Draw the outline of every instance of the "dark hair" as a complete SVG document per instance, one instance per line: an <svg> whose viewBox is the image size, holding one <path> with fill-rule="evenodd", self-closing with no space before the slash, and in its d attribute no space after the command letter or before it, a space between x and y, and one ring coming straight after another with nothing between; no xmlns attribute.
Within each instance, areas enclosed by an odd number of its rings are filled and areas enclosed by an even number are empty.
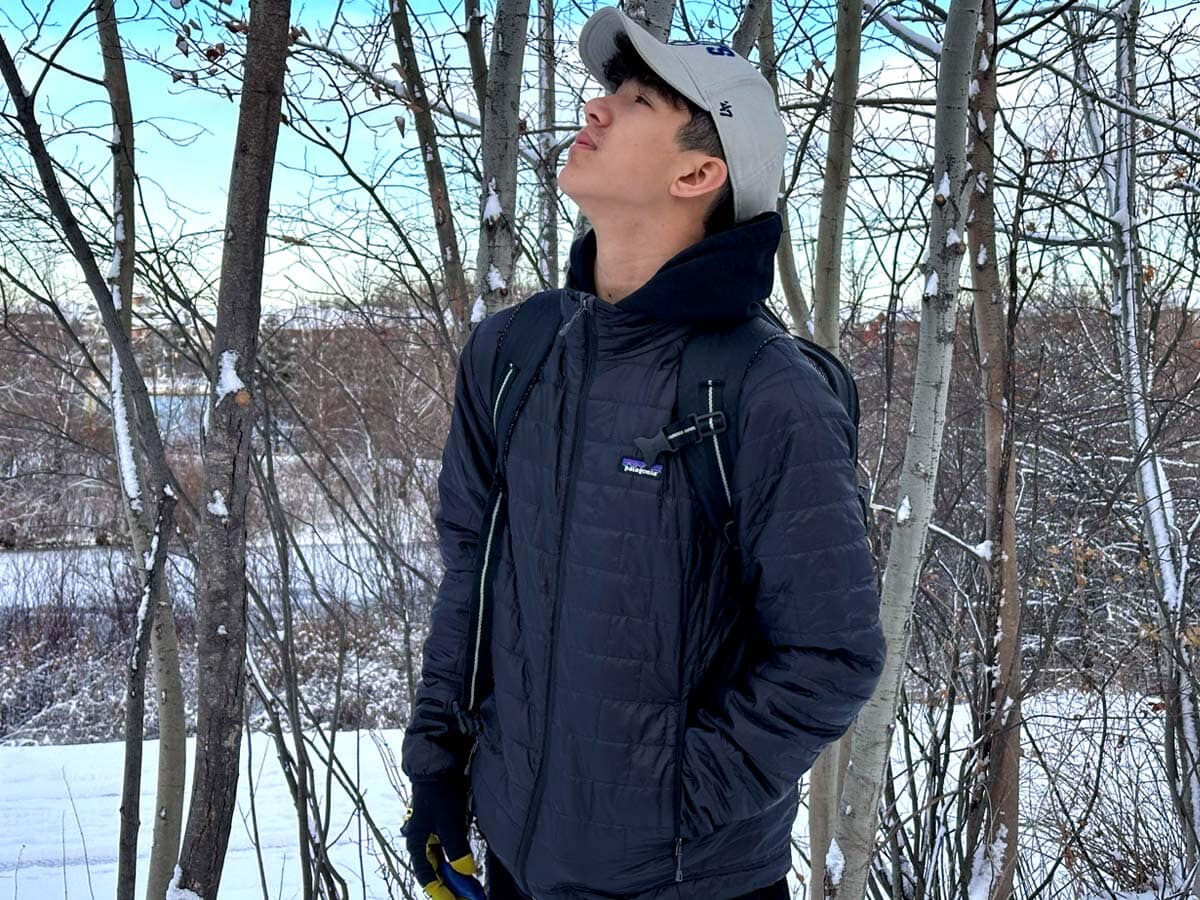
<svg viewBox="0 0 1200 900"><path fill-rule="evenodd" d="M619 34L615 38L616 52L604 66L605 78L616 87L631 79L663 96L677 108L686 108L692 118L677 131L676 144L683 150L698 150L726 162L722 145L712 116L666 82L648 66L636 51L627 35ZM706 236L731 228L736 223L731 182L727 176L703 222Z"/></svg>

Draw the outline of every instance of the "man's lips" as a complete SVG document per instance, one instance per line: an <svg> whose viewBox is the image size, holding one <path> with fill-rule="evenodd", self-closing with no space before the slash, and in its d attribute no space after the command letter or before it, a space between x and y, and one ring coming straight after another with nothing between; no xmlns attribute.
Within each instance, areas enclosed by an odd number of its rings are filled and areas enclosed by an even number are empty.
<svg viewBox="0 0 1200 900"><path fill-rule="evenodd" d="M595 145L584 132L580 132L575 139L574 146L580 146L589 149L596 149Z"/></svg>

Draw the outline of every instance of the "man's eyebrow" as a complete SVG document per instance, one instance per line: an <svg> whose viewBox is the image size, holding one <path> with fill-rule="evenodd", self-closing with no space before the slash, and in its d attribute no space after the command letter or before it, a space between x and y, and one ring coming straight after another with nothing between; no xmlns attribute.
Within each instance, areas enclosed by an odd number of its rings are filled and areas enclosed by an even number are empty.
<svg viewBox="0 0 1200 900"><path fill-rule="evenodd" d="M668 96L659 87L639 81L635 79L634 82L641 90L649 94L657 101L665 103L669 100Z"/></svg>

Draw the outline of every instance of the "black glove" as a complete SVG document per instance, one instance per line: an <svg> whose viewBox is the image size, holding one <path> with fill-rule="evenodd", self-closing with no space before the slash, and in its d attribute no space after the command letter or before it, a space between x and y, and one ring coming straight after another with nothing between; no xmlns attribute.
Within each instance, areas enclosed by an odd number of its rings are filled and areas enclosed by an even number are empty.
<svg viewBox="0 0 1200 900"><path fill-rule="evenodd" d="M465 783L456 778L412 782L412 801L401 832L405 839L412 867L420 885L432 900L455 900L455 895L436 873L441 853L457 873L473 877L477 871L468 836L467 792Z"/></svg>

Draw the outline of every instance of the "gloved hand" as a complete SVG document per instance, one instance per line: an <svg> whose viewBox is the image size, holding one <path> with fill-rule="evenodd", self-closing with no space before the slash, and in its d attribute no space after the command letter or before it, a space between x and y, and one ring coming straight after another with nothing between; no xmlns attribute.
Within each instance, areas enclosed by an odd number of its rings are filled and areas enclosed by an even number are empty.
<svg viewBox="0 0 1200 900"><path fill-rule="evenodd" d="M477 870L469 845L466 788L465 784L453 779L415 781L412 785L412 804L400 833L404 836L412 867L419 883L431 900L457 900L456 894L437 873L442 854L453 871L472 878Z"/></svg>

